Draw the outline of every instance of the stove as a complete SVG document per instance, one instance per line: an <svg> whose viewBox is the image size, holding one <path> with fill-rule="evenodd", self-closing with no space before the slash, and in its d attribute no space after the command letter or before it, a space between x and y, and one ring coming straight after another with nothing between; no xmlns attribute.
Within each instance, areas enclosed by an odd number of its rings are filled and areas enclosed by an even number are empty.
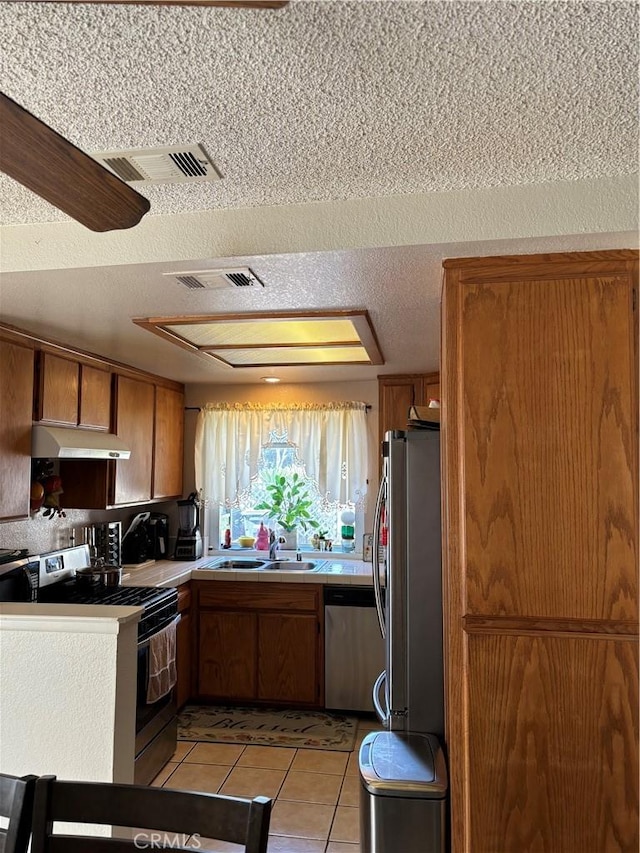
<svg viewBox="0 0 640 853"><path fill-rule="evenodd" d="M97 581L89 582L84 578L77 580L75 572L90 565L90 554L88 545L81 545L30 558L28 571L31 575L32 598L42 603L94 604L142 607L143 611L138 624L134 783L148 785L175 752L177 741L177 713L174 688L152 704L147 701L147 687L150 662L150 646L153 636L179 620L177 589L137 586L105 587Z"/></svg>
<svg viewBox="0 0 640 853"><path fill-rule="evenodd" d="M138 626L138 644L142 643L172 622L176 618L178 594L176 588L165 588L129 586L105 587L97 581L90 583L76 580L76 571L90 565L89 546L83 545L41 555L39 559L39 576L37 594L37 601L43 603L96 604L126 606L141 606L143 610Z"/></svg>
<svg viewBox="0 0 640 853"><path fill-rule="evenodd" d="M161 589L153 587L142 587L122 586L106 588L94 581L89 587L85 582L79 583L74 579L42 588L38 594L38 601L44 603L95 604L118 606L138 606L144 608L138 626L138 642L141 643L170 623L176 617L178 596L177 590L173 588Z"/></svg>

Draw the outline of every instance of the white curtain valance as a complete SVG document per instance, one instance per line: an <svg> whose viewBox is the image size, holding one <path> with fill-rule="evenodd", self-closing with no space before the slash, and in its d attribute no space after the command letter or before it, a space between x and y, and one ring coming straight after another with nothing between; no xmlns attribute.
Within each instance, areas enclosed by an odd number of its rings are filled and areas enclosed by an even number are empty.
<svg viewBox="0 0 640 853"><path fill-rule="evenodd" d="M365 402L320 404L208 404L201 409L197 419L195 449L196 486L208 503L233 505L238 495L249 490L251 480L256 477L261 450L273 434L287 436L287 441L296 446L298 457L305 467L306 474L317 482L320 491L330 502L362 504L366 492L368 452Z"/></svg>

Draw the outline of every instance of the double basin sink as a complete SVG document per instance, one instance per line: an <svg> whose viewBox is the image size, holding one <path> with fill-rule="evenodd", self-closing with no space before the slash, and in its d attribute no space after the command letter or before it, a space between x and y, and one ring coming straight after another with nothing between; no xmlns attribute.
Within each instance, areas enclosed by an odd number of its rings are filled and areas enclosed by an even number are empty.
<svg viewBox="0 0 640 853"><path fill-rule="evenodd" d="M268 560L245 558L219 558L199 567L199 569L214 570L223 570L274 571L307 572L315 572L320 571L327 561L300 561L292 559Z"/></svg>

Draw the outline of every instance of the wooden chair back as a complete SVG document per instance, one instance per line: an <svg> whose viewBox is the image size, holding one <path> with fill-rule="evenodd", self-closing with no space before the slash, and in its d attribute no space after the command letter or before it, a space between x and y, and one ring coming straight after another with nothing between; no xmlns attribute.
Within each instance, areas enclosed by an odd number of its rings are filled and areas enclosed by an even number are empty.
<svg viewBox="0 0 640 853"><path fill-rule="evenodd" d="M272 800L264 797L249 799L152 787L106 783L62 781L52 777L40 777L36 782L33 826L32 853L131 853L142 849L184 851L192 853L196 845L186 846L188 839L193 835L244 845L245 853L266 853ZM107 837L103 835L66 835L53 832L53 821L131 828L121 837Z"/></svg>
<svg viewBox="0 0 640 853"><path fill-rule="evenodd" d="M0 828L0 853L26 853L31 832L34 791L36 776L17 777L6 774L0 774L0 817L8 820L7 828Z"/></svg>

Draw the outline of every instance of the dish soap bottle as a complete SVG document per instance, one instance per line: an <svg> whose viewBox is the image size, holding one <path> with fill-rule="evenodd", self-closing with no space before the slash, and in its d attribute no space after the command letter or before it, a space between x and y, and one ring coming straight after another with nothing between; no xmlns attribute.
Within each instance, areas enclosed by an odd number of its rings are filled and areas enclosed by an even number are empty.
<svg viewBox="0 0 640 853"><path fill-rule="evenodd" d="M265 551L269 551L269 535L267 530L264 526L263 522L260 522L260 526L257 535L255 547L256 547L256 550Z"/></svg>

